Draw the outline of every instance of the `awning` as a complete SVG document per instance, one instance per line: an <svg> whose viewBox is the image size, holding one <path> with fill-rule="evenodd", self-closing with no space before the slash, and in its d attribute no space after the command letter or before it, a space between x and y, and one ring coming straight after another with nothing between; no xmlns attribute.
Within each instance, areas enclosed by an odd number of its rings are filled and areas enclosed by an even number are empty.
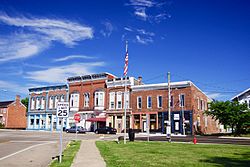
<svg viewBox="0 0 250 167"><path fill-rule="evenodd" d="M85 121L94 122L106 122L106 118L90 118Z"/></svg>

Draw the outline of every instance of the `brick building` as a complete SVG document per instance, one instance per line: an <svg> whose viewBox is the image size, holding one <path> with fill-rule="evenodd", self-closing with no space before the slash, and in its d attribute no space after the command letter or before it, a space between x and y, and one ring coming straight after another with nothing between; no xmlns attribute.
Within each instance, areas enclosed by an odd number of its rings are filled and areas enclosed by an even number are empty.
<svg viewBox="0 0 250 167"><path fill-rule="evenodd" d="M126 127L135 129L138 131L145 132L146 130L147 120L150 132L158 132L165 133L168 120L168 87L167 83L157 84L141 84L141 77L137 80L130 76L127 80L128 92L126 96L124 90L125 81L124 78L117 78L106 81L107 87L107 93L109 97L107 100L107 106L106 115L107 119L106 126L110 126L116 128L120 133L124 127L124 120L125 122L124 114L125 96L127 97ZM193 134L194 132L209 133L214 133L219 132L219 124L209 116L204 115L204 111L207 109L207 105L210 100L201 90L190 81L183 81L181 82L172 82L170 86L171 90L171 101L170 105L171 109L171 127L172 133L183 134Z"/></svg>
<svg viewBox="0 0 250 167"><path fill-rule="evenodd" d="M4 125L5 128L24 129L26 128L26 107L21 103L19 94L17 95L15 100L11 101L6 101L0 102L0 123Z"/></svg>
<svg viewBox="0 0 250 167"><path fill-rule="evenodd" d="M56 114L57 102L63 102L63 101L67 102L68 100L68 86L66 85L60 85L56 86L50 86L44 87L30 88L29 91L29 103L27 117L27 129L38 130L59 130L61 127L61 122L58 118L57 120ZM64 127L66 127L69 123L69 119L64 120Z"/></svg>
<svg viewBox="0 0 250 167"><path fill-rule="evenodd" d="M112 79L116 77L115 76L111 74L107 73L102 73L98 74L94 74L74 77L71 77L67 79L69 87L70 105L70 112L73 114L78 112L81 116L81 120L79 124L77 125L85 127L87 130L92 131L101 126L105 126L106 118L105 112L107 107L107 103L106 102L108 98L107 90L106 85L106 80Z"/></svg>

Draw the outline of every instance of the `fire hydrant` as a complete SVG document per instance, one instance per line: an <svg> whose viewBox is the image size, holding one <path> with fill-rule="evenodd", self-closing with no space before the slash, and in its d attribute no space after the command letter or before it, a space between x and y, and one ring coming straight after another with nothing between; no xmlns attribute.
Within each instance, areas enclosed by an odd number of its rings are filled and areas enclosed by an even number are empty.
<svg viewBox="0 0 250 167"><path fill-rule="evenodd" d="M194 145L195 144L197 143L197 139L196 136L194 136L193 141Z"/></svg>

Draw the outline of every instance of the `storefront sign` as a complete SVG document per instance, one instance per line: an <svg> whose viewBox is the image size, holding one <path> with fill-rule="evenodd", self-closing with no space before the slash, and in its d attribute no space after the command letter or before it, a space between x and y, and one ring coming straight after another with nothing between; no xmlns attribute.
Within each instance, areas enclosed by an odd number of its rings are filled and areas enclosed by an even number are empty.
<svg viewBox="0 0 250 167"><path fill-rule="evenodd" d="M174 114L174 120L179 120L180 119L180 115L178 114Z"/></svg>

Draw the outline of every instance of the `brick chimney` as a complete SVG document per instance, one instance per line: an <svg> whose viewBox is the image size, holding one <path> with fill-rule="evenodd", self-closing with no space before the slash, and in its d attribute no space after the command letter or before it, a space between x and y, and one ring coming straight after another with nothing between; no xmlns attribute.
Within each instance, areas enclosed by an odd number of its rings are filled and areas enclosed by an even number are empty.
<svg viewBox="0 0 250 167"><path fill-rule="evenodd" d="M142 85L142 77L140 76L139 75L138 80L139 85Z"/></svg>
<svg viewBox="0 0 250 167"><path fill-rule="evenodd" d="M16 100L14 100L18 103L20 103L20 95L16 95Z"/></svg>

